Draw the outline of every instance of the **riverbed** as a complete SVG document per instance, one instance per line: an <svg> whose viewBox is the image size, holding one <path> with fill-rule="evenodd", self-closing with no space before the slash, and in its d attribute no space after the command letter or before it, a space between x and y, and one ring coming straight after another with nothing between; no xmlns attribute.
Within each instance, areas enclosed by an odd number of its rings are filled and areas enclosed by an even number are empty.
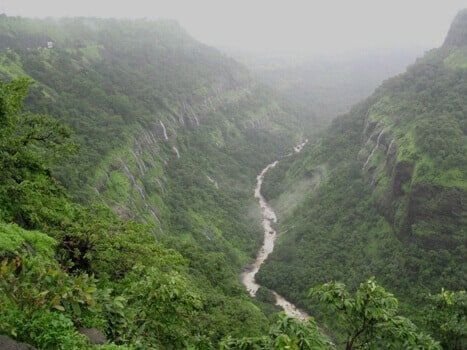
<svg viewBox="0 0 467 350"><path fill-rule="evenodd" d="M275 212L269 205L261 193L261 189L264 178L268 171L274 168L280 162L276 160L265 167L257 177L257 182L254 191L254 197L258 200L261 211L262 226L264 231L264 238L263 243L258 252L256 258L253 263L248 266L241 275L241 280L245 287L252 297L255 297L260 285L256 282L255 277L261 266L273 250L278 233L274 227L277 222L277 217ZM305 320L309 318L308 314L296 306L274 291L272 292L275 298L275 303L282 308L287 315L298 319ZM294 152L298 153L302 151L303 147L307 144L308 140L305 140L294 147ZM293 153L286 155L290 157Z"/></svg>

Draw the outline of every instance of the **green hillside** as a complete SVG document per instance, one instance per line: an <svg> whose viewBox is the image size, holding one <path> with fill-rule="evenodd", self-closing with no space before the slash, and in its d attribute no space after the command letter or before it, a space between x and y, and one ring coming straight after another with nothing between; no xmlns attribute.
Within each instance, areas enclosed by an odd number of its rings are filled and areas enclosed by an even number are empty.
<svg viewBox="0 0 467 350"><path fill-rule="evenodd" d="M466 139L467 93L466 46L467 11L458 15L443 46L430 52L402 74L385 82L370 98L356 106L349 113L334 120L325 135L294 158L282 163L265 179L264 194L278 210L280 230L283 234L274 252L259 273L259 282L296 302L322 320L330 317L316 301L306 297L309 288L330 281L340 281L355 289L360 282L372 276L387 289L399 296L404 313L423 327L429 328L424 319L432 302L429 293L438 293L444 288L456 291L465 290L467 272L466 257L467 144ZM439 328L432 334L442 340L447 338ZM462 342L460 347L445 346L456 349L465 346L465 331L462 338L452 338ZM465 329L465 315L460 324Z"/></svg>
<svg viewBox="0 0 467 350"><path fill-rule="evenodd" d="M174 22L124 21L91 19L37 20L3 17L0 21L1 36L0 71L4 81L15 81L1 86L3 113L10 119L2 137L2 165L1 204L3 276L2 314L0 319L1 331L42 348L81 348L85 342L76 330L80 327L97 327L112 341L133 346L179 348L191 346L210 348L226 335L239 336L263 334L270 323L263 310L272 309L251 300L238 281L238 274L254 253L262 237L251 192L256 174L262 166L301 138L296 110L250 78L245 68L216 51L197 42ZM21 274L15 273L15 264L21 264ZM25 96L24 110L19 108Z"/></svg>

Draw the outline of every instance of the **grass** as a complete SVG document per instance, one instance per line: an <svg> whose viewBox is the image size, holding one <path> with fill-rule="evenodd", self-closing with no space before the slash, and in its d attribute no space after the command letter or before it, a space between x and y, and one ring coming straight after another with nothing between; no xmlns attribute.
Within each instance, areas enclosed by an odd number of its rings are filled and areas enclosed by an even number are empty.
<svg viewBox="0 0 467 350"><path fill-rule="evenodd" d="M0 74L6 75L7 76L11 78L15 78L24 77L28 76L28 75L23 69L20 63L16 61L13 61L4 54L0 54Z"/></svg>
<svg viewBox="0 0 467 350"><path fill-rule="evenodd" d="M0 252L5 253L3 252L18 254L28 246L30 250L51 257L54 255L55 240L47 235L36 231L27 231L14 224L10 224L0 223Z"/></svg>

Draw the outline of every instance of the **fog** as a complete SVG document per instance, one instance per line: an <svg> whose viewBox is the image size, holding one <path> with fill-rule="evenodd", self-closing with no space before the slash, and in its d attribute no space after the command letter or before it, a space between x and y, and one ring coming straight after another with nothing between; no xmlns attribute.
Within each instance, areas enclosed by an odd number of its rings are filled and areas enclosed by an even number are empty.
<svg viewBox="0 0 467 350"><path fill-rule="evenodd" d="M97 17L140 18L168 18L177 20L189 33L202 42L214 46L260 52L290 52L302 54L332 54L373 49L385 49L422 47L427 48L440 46L452 20L458 10L467 6L467 0L354 0L350 1L346 0L234 0L138 0L126 1L104 0L0 0L0 9L8 15L18 15L32 17L92 16Z"/></svg>

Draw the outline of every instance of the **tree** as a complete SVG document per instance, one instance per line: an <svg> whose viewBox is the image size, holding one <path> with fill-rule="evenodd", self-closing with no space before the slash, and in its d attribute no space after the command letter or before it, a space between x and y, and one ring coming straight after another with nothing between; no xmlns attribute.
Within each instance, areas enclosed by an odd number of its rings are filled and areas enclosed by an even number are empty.
<svg viewBox="0 0 467 350"><path fill-rule="evenodd" d="M435 337L440 340L442 347L448 349L459 350L467 348L467 295L465 291L457 291L457 292L442 290L439 294L428 296L427 305L425 309L425 325Z"/></svg>
<svg viewBox="0 0 467 350"><path fill-rule="evenodd" d="M346 350L359 349L376 349L380 348L391 349L413 349L417 348L430 349L440 349L438 343L426 335L418 331L417 327L409 320L398 315L398 301L394 296L376 283L373 277L362 283L352 297L343 283L330 282L310 290L309 295L316 298L335 314L339 333L342 333L343 343Z"/></svg>
<svg viewBox="0 0 467 350"><path fill-rule="evenodd" d="M221 342L220 347L223 350L238 349L251 350L262 349L267 350L271 349L284 350L301 350L332 349L334 345L321 333L313 319L303 322L294 318L289 317L282 313L279 317L278 321L271 327L268 336L250 338L234 339L230 337Z"/></svg>
<svg viewBox="0 0 467 350"><path fill-rule="evenodd" d="M27 79L20 79L7 83L0 82L0 209L0 217L7 221L13 221L26 228L40 228L44 215L48 215L47 210L54 202L50 197L56 199L60 198L60 187L52 177L49 169L52 163L69 151L72 146L69 140L70 134L68 128L64 126L51 117L21 112L22 103L27 94L30 83ZM41 213L32 213L40 208Z"/></svg>

